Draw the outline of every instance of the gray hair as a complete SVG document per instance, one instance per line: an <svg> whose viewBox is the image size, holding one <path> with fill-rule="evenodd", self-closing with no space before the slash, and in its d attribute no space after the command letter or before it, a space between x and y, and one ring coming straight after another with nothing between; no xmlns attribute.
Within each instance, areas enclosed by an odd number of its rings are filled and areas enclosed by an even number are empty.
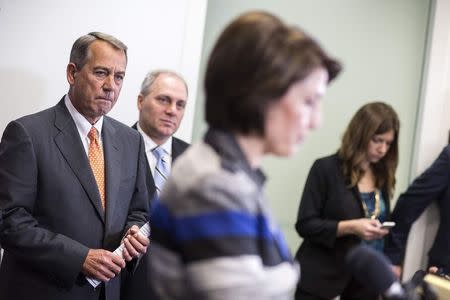
<svg viewBox="0 0 450 300"><path fill-rule="evenodd" d="M127 46L122 42L118 39L111 35L100 32L91 32L86 35L79 37L74 43L70 55L70 62L75 64L78 69L84 68L83 67L86 63L87 59L89 46L95 41L98 40L104 41L108 43L116 49L123 51L127 61Z"/></svg>
<svg viewBox="0 0 450 300"><path fill-rule="evenodd" d="M188 93L188 87L186 82L183 77L179 74L173 71L169 70L159 69L160 70L155 70L148 73L147 74L144 79L141 85L141 87L140 94L145 97L146 96L151 92L151 89L156 79L161 75L166 75L175 77L181 80L185 87L187 95Z"/></svg>

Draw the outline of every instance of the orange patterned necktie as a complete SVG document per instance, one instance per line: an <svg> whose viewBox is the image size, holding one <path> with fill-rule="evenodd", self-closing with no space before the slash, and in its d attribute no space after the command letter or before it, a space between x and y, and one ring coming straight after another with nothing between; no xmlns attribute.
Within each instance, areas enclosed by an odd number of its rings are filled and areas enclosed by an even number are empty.
<svg viewBox="0 0 450 300"><path fill-rule="evenodd" d="M94 176L96 180L100 195L102 207L105 209L106 202L105 201L105 186L104 165L104 161L103 150L98 138L98 133L95 127L92 127L88 134L88 137L90 141L89 148L88 152L89 160Z"/></svg>

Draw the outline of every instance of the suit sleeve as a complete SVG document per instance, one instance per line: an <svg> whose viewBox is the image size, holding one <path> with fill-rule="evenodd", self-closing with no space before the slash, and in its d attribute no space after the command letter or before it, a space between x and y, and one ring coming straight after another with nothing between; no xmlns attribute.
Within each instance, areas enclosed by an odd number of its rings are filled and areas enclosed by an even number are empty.
<svg viewBox="0 0 450 300"><path fill-rule="evenodd" d="M326 218L323 213L326 200L327 200L328 187L326 177L326 171L323 165L317 160L313 165L310 171L306 182L304 188L298 213L297 221L295 226L296 230L300 236L311 241L322 245L331 249L335 245L337 230L337 221Z"/></svg>
<svg viewBox="0 0 450 300"><path fill-rule="evenodd" d="M147 187L147 175L149 171L147 160L145 156L145 146L142 138L139 134L140 139L139 146L137 169L137 175L136 184L130 204L127 218L127 222L122 237L131 226L136 225L140 227L145 224L148 220L150 202L149 187ZM131 262L127 263L126 270L131 273L135 271L141 260L142 256L138 258L134 258Z"/></svg>
<svg viewBox="0 0 450 300"><path fill-rule="evenodd" d="M412 225L424 211L430 203L440 198L449 187L450 159L450 146L446 146L438 157L428 169L413 181L406 191L400 196L392 214L392 220L397 224L390 232L387 241L385 252L394 264L398 265L402 264L409 232Z"/></svg>
<svg viewBox="0 0 450 300"><path fill-rule="evenodd" d="M148 218L149 209L149 205L150 199L149 198L146 180L147 168L147 163L144 148L145 150L143 139L139 134L139 144L137 170L137 175L136 184L130 204L129 209L125 231L129 228L134 225L141 227L146 222Z"/></svg>
<svg viewBox="0 0 450 300"><path fill-rule="evenodd" d="M39 171L32 141L25 128L18 122L11 122L5 129L0 147L0 210L4 220L0 224L0 240L3 248L17 259L27 264L32 268L41 272L62 286L68 288L73 285L88 252L88 248L66 236L52 232L41 226L34 217L33 213L38 195Z"/></svg>

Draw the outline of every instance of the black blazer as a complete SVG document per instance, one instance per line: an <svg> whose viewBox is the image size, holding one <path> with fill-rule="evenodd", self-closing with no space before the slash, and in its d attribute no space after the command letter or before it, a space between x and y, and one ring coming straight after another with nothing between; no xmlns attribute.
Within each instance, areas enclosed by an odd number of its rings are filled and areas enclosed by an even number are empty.
<svg viewBox="0 0 450 300"><path fill-rule="evenodd" d="M442 149L442 151L438 157L429 168L416 178L404 193L399 198L392 214L392 220L396 222L396 226L391 230L387 240L385 251L394 264L401 265L403 261L408 234L412 225L431 202L436 202L439 208L440 218L440 222L438 230L432 246L429 252L429 265L444 267L446 272L450 273L450 240L449 236L450 228L450 144Z"/></svg>
<svg viewBox="0 0 450 300"><path fill-rule="evenodd" d="M153 299L153 295L150 287L149 270L148 266L149 262L148 255L151 255L151 245L150 245L146 254L142 258L133 274L129 274L124 278L122 299L127 300L146 300ZM172 163L188 148L189 144L173 136L172 143ZM147 176L146 180L149 197L150 202L153 198L156 192L156 188L150 167L145 156L146 161L147 173L146 171ZM137 122L131 127L137 130ZM150 221L151 223L151 216Z"/></svg>
<svg viewBox="0 0 450 300"><path fill-rule="evenodd" d="M338 221L361 218L365 217L358 188L348 188L338 156L335 154L316 160L311 169L306 182L302 196L295 229L304 240L296 255L301 265L302 273L300 284L301 289L324 298L331 298L341 293L351 278L344 266L345 256L350 248L360 243L360 238L355 235L336 237ZM390 209L389 201L384 201L388 218ZM383 190L383 198L388 200L387 192Z"/></svg>
<svg viewBox="0 0 450 300"><path fill-rule="evenodd" d="M126 126L106 116L103 120L102 138L105 159L106 191L106 218L104 215L96 182L76 126L65 105L63 98L56 106L43 111L11 122L5 129L0 146L0 210L4 216L0 231L0 241L5 250L0 270L0 299L71 300L85 299L90 300L98 299L100 289L95 290L89 285L81 271L89 248L113 250L118 247L125 230L133 224L141 225L146 221L148 206L145 178L144 142L141 136ZM106 300L120 300L120 275L105 284Z"/></svg>

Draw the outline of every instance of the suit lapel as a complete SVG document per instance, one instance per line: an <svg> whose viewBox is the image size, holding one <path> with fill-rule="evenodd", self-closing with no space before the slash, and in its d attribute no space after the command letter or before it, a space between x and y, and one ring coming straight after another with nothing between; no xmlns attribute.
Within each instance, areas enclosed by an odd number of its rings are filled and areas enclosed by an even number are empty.
<svg viewBox="0 0 450 300"><path fill-rule="evenodd" d="M156 192L156 188L153 177L147 157L146 153L145 155L146 171L146 183L148 192L148 196L150 200L153 199ZM133 124L131 128L138 130L137 127L137 122L134 124ZM146 151L148 150L146 149L145 149Z"/></svg>
<svg viewBox="0 0 450 300"><path fill-rule="evenodd" d="M103 211L101 204L100 196L96 182L91 169L78 132L75 124L70 114L65 106L63 98L55 107L55 126L59 129L59 133L54 137L54 141L86 192L90 200L98 213L100 219L104 222Z"/></svg>
<svg viewBox="0 0 450 300"><path fill-rule="evenodd" d="M172 158L172 163L185 151L187 147L180 143L177 139L178 138L173 137L172 142L172 154L173 160Z"/></svg>
<svg viewBox="0 0 450 300"><path fill-rule="evenodd" d="M148 160L146 154L145 156L146 168L146 172L147 176L146 177L146 181L148 189L149 198L152 199L156 190L156 188L153 177Z"/></svg>
<svg viewBox="0 0 450 300"><path fill-rule="evenodd" d="M121 149L120 145L115 137L115 129L109 121L107 117L104 117L104 121L102 131L103 146L105 158L105 166L106 184L105 188L106 194L106 219L107 217L106 225L111 224L115 207L117 203L120 199L117 198L120 183L121 157Z"/></svg>
<svg viewBox="0 0 450 300"><path fill-rule="evenodd" d="M362 199L358 188L357 185L353 187L352 186L351 190L353 197L357 202L360 209L360 212L361 216L365 217L365 212L362 203Z"/></svg>

